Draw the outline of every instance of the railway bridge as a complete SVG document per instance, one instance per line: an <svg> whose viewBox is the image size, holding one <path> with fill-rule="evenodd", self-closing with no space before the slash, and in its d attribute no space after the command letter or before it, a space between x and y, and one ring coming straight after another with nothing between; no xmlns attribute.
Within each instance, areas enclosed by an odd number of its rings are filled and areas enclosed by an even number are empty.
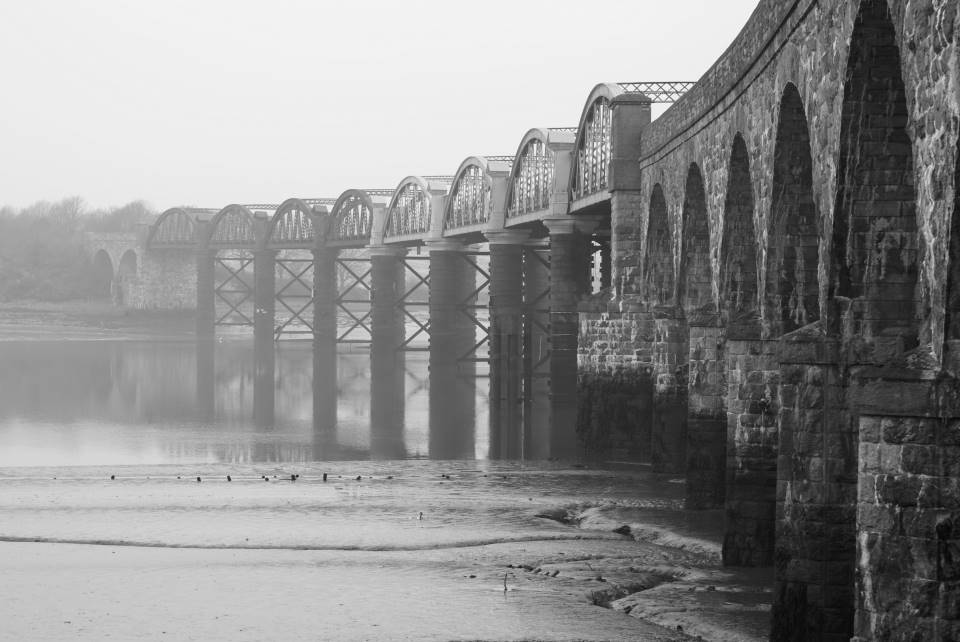
<svg viewBox="0 0 960 642"><path fill-rule="evenodd" d="M321 356L343 338L334 320L337 307L348 306L333 269L341 252L363 248L370 265L353 276L370 291L368 312L350 312L372 342L374 404L395 394L394 368L405 344L404 319L414 317L430 342L431 386L447 421L474 410L462 376L475 362L478 335L488 340L492 453L504 457L566 457L592 450L648 457L654 470L685 476L688 507L725 509L724 564L774 566L773 640L960 639L957 598L960 581L960 319L960 53L960 11L956 0L762 0L737 38L697 83L612 83L593 88L575 128L531 128L513 156L468 157L451 177L407 177L393 191L350 190L330 201L290 200L272 209L232 205L212 214L177 208L162 214L145 241L144 252L187 251L194 257L199 337L213 336L219 260L240 261L241 267L220 268L224 278L243 281L251 265L253 318L245 320L265 346L276 335L276 263L283 251L308 251L313 265L309 326ZM409 270L429 292L423 316L411 313ZM650 103L674 102L651 122ZM424 267L411 263L422 248ZM371 410L389 416L389 403Z"/></svg>

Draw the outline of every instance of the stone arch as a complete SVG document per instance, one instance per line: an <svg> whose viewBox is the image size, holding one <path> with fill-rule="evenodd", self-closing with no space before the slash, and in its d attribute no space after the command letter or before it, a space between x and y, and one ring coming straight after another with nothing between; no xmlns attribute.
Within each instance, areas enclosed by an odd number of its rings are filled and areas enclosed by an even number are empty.
<svg viewBox="0 0 960 642"><path fill-rule="evenodd" d="M652 305L663 305L671 303L674 297L675 281L672 241L668 218L667 205L662 186L658 183L653 187L649 207L649 218L644 259L645 298Z"/></svg>
<svg viewBox="0 0 960 642"><path fill-rule="evenodd" d="M681 259L680 303L687 318L704 308L712 309L713 305L710 253L710 238L704 184L702 173L696 163L691 163L688 169L683 205L683 229Z"/></svg>
<svg viewBox="0 0 960 642"><path fill-rule="evenodd" d="M741 134L737 133L733 141L729 165L728 182L724 210L724 226L720 260L720 311L728 325L736 321L753 321L759 309L758 297L757 241L754 224L754 200L747 146Z"/></svg>
<svg viewBox="0 0 960 642"><path fill-rule="evenodd" d="M113 262L108 252L104 249L99 249L94 255L92 262L92 274L93 286L92 291L95 296L105 298L111 296L114 277L114 271Z"/></svg>
<svg viewBox="0 0 960 642"><path fill-rule="evenodd" d="M819 251L818 214L813 192L810 135L804 106L796 85L788 84L781 97L773 165L773 182L768 239L765 319L768 336L775 336L788 333L819 319L818 268Z"/></svg>
<svg viewBox="0 0 960 642"><path fill-rule="evenodd" d="M138 273L138 257L136 252L132 249L127 249L123 254L118 264L115 281L116 281L115 291L116 302L120 305L129 305L131 301L131 287L137 279Z"/></svg>
<svg viewBox="0 0 960 642"><path fill-rule="evenodd" d="M868 339L882 335L900 335L908 348L915 344L917 332L916 289L918 274L918 242L912 145L907 129L909 115L897 41L886 0L863 0L855 22L845 77L838 170L838 185L833 230L831 295L852 300L846 330Z"/></svg>

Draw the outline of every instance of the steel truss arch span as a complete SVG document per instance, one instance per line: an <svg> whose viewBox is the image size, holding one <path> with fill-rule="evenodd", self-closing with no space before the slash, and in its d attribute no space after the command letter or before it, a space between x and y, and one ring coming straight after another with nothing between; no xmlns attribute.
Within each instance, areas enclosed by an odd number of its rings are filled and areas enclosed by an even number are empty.
<svg viewBox="0 0 960 642"><path fill-rule="evenodd" d="M174 207L163 212L151 226L148 235L146 245L149 249L164 248L181 248L193 246L197 241L196 237L197 219L200 214L214 214L216 210L179 207Z"/></svg>
<svg viewBox="0 0 960 642"><path fill-rule="evenodd" d="M208 239L206 241L206 247L213 249L252 249L256 247L257 241L253 212L246 205L232 204L226 206L218 212L211 222Z"/></svg>
<svg viewBox="0 0 960 642"><path fill-rule="evenodd" d="M569 189L571 201L579 199L605 190L608 186L609 166L611 155L612 116L611 103L614 98L625 91L617 84L600 84L590 93L579 122L569 181Z"/></svg>
<svg viewBox="0 0 960 642"><path fill-rule="evenodd" d="M470 156L462 162L455 176L446 205L443 222L443 231L449 231L489 223L494 207L493 180L495 176L506 176L513 162L513 156Z"/></svg>
<svg viewBox="0 0 960 642"><path fill-rule="evenodd" d="M408 176L401 181L390 201L385 219L383 237L385 239L428 233L432 226L432 197L446 192L453 177L441 176L422 177L418 176Z"/></svg>
<svg viewBox="0 0 960 642"><path fill-rule="evenodd" d="M512 167L508 185L505 209L507 219L549 209L555 184L555 164L557 151L570 149L575 141L577 127L568 128L533 128L525 134L518 147Z"/></svg>
<svg viewBox="0 0 960 642"><path fill-rule="evenodd" d="M270 222L267 237L269 247L281 249L309 249L315 245L320 227L319 214L309 202L298 198L289 198L277 207L276 211Z"/></svg>
<svg viewBox="0 0 960 642"><path fill-rule="evenodd" d="M327 232L327 241L339 246L354 245L366 245L370 243L373 230L374 218L374 210L377 205L385 206L387 201L393 196L395 190L374 190L348 189L338 198L333 206L330 217L330 226Z"/></svg>

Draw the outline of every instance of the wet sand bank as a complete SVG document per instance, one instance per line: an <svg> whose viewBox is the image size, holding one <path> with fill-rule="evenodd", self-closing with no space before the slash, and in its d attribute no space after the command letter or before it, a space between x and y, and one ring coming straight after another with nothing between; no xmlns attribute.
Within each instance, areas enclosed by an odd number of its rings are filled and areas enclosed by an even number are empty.
<svg viewBox="0 0 960 642"><path fill-rule="evenodd" d="M346 462L290 468L236 465L93 467L0 470L0 539L54 539L65 543L0 542L0 610L13 639L251 639L438 640L469 639L605 640L764 639L768 622L769 589L761 572L731 571L720 567L717 516L678 511L675 484L644 472L462 462L405 461L401 462ZM537 515L563 511L577 516L574 523L563 523Z"/></svg>

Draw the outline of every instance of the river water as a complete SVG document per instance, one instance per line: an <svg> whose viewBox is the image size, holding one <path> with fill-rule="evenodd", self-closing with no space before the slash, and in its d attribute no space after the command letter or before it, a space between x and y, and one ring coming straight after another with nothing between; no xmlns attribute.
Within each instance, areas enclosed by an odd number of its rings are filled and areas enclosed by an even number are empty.
<svg viewBox="0 0 960 642"><path fill-rule="evenodd" d="M685 639L688 633L711 639L763 639L767 615L766 571L735 573L718 567L722 513L682 510L683 484L635 465L575 466L551 462L494 462L487 459L486 379L478 379L476 425L457 428L473 442L474 459L432 459L426 359L407 358L403 420L392 424L406 457L382 457L370 427L369 356L361 351L339 355L337 426L317 426L313 418L312 356L308 344L288 342L277 349L272 421L258 417L252 346L243 340L217 343L213 369L199 368L194 343L170 341L0 341L0 597L0 639L441 639Z"/></svg>

